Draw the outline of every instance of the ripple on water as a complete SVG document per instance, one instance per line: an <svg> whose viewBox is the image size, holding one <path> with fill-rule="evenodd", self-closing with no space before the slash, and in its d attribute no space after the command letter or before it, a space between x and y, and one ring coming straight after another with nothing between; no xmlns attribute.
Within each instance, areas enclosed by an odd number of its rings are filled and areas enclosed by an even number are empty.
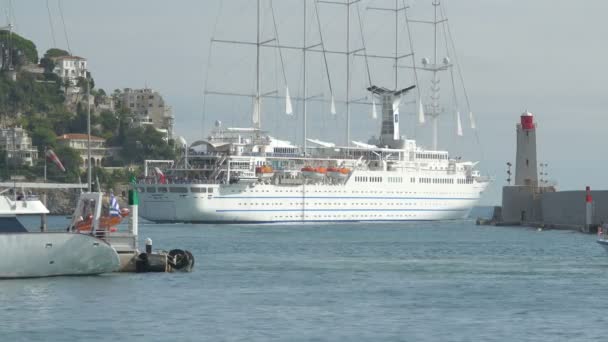
<svg viewBox="0 0 608 342"><path fill-rule="evenodd" d="M577 341L604 340L606 299L600 294L607 280L608 258L591 236L557 231L538 232L521 228L478 227L469 222L442 223L301 225L143 225L140 238L151 237L157 248L183 248L191 250L196 258L196 271L189 274L119 274L88 277L0 281L0 332L6 341L126 340L133 341L168 340L203 341L233 340L262 341L276 340L303 341L347 340L352 341L469 341L473 340L494 341Z"/></svg>

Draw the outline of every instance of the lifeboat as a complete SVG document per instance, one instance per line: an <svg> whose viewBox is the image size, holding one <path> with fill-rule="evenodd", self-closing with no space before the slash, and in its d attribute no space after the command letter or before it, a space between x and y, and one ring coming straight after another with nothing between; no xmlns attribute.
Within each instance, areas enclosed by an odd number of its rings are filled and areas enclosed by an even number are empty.
<svg viewBox="0 0 608 342"><path fill-rule="evenodd" d="M119 216L102 216L99 220L99 229L106 230L113 232L117 231L116 226L121 223L123 218L128 216L130 212L128 208L122 208ZM92 216L90 214L87 218L75 224L75 228L81 232L86 231L90 231L93 225Z"/></svg>
<svg viewBox="0 0 608 342"><path fill-rule="evenodd" d="M255 172L256 176L261 179L264 178L271 178L274 174L274 170L269 166L266 165L262 166L256 167Z"/></svg>
<svg viewBox="0 0 608 342"><path fill-rule="evenodd" d="M341 167L342 168L335 167L331 167L327 169L327 175L331 178L339 179L343 179L347 177L350 173L351 170L347 168Z"/></svg>
<svg viewBox="0 0 608 342"><path fill-rule="evenodd" d="M301 169L302 175L306 178L310 178L319 179L324 177L327 173L327 168L323 167L313 167L307 166Z"/></svg>

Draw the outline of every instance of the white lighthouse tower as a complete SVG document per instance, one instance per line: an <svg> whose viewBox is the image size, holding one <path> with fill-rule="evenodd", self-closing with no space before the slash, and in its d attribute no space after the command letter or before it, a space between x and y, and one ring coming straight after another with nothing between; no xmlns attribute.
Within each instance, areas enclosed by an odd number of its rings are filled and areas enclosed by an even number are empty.
<svg viewBox="0 0 608 342"><path fill-rule="evenodd" d="M527 111L520 116L520 123L516 124L517 136L516 167L515 174L515 186L532 186L536 187L538 184L537 161L536 140L536 124L533 115Z"/></svg>

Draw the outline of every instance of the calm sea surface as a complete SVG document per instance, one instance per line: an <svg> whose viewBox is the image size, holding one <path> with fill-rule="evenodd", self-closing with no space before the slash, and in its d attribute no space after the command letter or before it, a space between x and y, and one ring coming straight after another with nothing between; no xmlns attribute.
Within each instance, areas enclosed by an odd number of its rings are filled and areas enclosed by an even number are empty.
<svg viewBox="0 0 608 342"><path fill-rule="evenodd" d="M607 341L608 334L608 255L594 241L594 236L562 231L538 231L522 228L477 227L471 222L446 223L258 225L145 225L140 228L141 238L152 237L156 248L186 248L196 256L195 272L184 274L115 274L99 276L0 281L0 341L364 341ZM57 227L65 227L64 219L55 217L52 221Z"/></svg>

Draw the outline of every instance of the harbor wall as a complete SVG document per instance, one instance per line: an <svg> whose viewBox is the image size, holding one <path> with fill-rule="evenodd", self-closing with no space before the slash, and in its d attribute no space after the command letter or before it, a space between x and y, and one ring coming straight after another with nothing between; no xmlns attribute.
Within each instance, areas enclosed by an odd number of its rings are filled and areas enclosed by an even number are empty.
<svg viewBox="0 0 608 342"><path fill-rule="evenodd" d="M585 201L586 191L559 191L561 192L548 193L542 194L542 200L543 222L549 224L585 225L585 219L586 205ZM593 199L593 212L591 225L597 225L603 222L608 224L608 191L603 190L601 191L591 191L591 195Z"/></svg>
<svg viewBox="0 0 608 342"><path fill-rule="evenodd" d="M521 222L538 222L542 221L542 210L541 199L538 194L535 193L535 188L532 186L504 186L502 194L502 221L510 223Z"/></svg>
<svg viewBox="0 0 608 342"><path fill-rule="evenodd" d="M502 207L502 216L501 221L505 223L530 223L550 225L580 227L585 225L586 204L585 199L586 194L584 190L579 191L539 192L538 188L530 186L504 186L503 190ZM591 191L593 212L591 225L597 225L608 222L608 191Z"/></svg>

